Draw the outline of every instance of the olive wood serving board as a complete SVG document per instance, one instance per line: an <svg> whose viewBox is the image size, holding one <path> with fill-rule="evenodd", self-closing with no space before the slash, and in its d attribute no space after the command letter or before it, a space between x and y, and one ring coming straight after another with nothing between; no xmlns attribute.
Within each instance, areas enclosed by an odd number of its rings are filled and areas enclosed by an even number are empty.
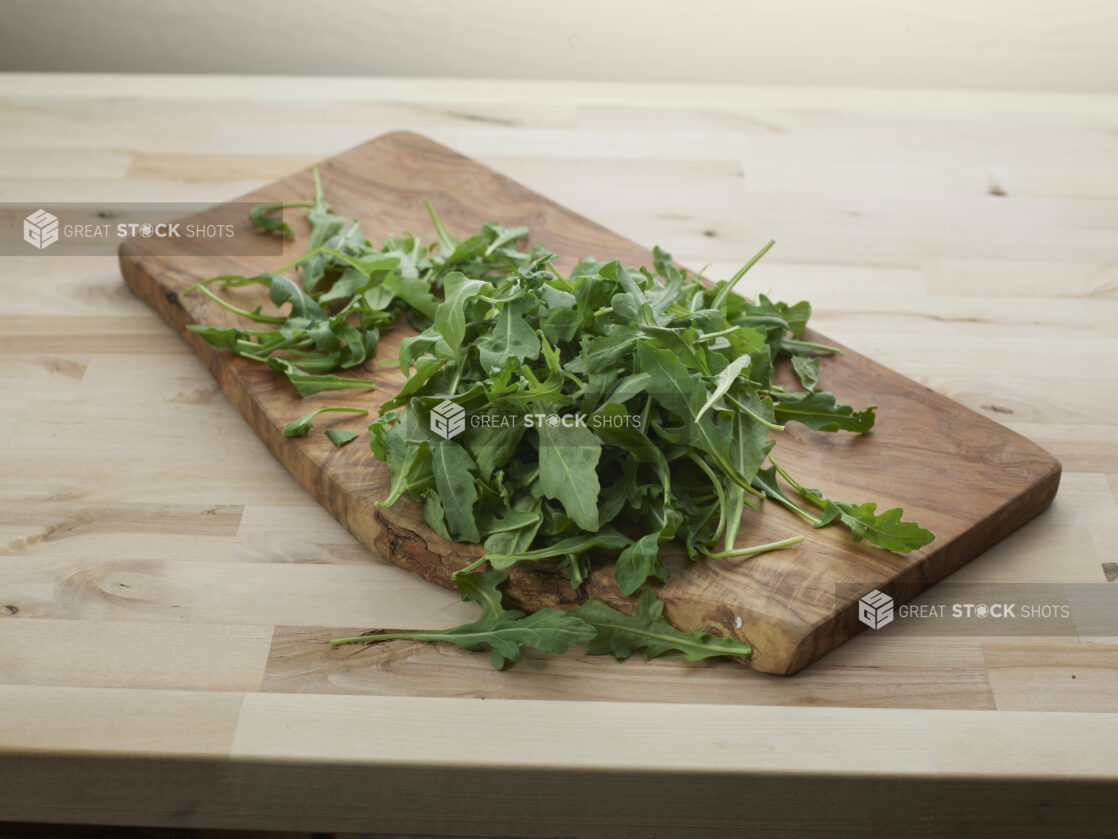
<svg viewBox="0 0 1118 839"><path fill-rule="evenodd" d="M756 649L750 664L762 672L794 674L859 631L858 597L877 588L903 604L1042 512L1057 492L1061 465L1040 447L1006 428L845 347L843 356L824 360L820 383L847 404L878 406L878 422L869 435L819 433L792 423L775 449L787 470L829 497L855 502L877 501L881 510L896 506L938 536L933 544L905 556L851 541L849 531L837 526L816 530L775 503L762 503L760 513L747 510L738 540L741 547L804 533L802 544L751 558L689 563L672 544L663 549L672 576L660 590L668 619L680 629L716 632L749 642ZM244 325L244 321L198 293L183 298L181 291L214 275L267 273L305 250L308 232L297 211L287 212L298 240L284 245L284 256L230 256L217 250L188 257L160 256L142 239L121 246L121 269L127 285L161 314L197 352L235 406L281 464L368 549L428 580L452 588L451 573L481 555L480 546L444 541L422 522L421 505L405 498L387 510L373 504L387 495L390 470L369 453L366 435L338 450L322 432L333 426L362 432L369 419L349 414L321 414L314 430L304 438L283 438L283 426L317 406L342 405L368 408L371 416L405 381L397 366L369 362L357 373L376 382L374 391L331 391L300 399L280 372L216 349L184 328L189 324ZM570 211L490 169L415 133L393 132L318 164L327 199L340 215L359 219L363 233L376 243L385 235L409 230L429 242L436 238L422 199L430 199L451 232L464 237L489 220L531 227L533 241L544 241L564 271L583 256L619 257L629 264L652 264L650 251ZM552 561L511 569L505 601L526 609L575 605L589 595L630 611L633 604L616 589L609 566L597 568L583 590L575 593ZM241 204L307 200L314 192L309 168L237 200ZM395 330L381 337L378 359L394 358L400 338L415 332L402 320ZM248 309L265 300L259 286L222 292ZM222 204L194 219L228 221L229 208ZM806 340L836 344L809 332Z"/></svg>

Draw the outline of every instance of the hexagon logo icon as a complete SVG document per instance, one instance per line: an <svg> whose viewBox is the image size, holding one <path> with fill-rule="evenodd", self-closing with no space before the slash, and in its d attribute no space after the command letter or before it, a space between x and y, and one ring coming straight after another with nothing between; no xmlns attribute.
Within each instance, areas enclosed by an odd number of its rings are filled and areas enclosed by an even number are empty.
<svg viewBox="0 0 1118 839"><path fill-rule="evenodd" d="M878 629L892 622L894 617L894 603L893 598L876 589L859 599L858 615L860 622L873 629Z"/></svg>
<svg viewBox="0 0 1118 839"><path fill-rule="evenodd" d="M433 432L443 438L449 440L466 429L464 408L447 399L432 409L430 416L430 427Z"/></svg>
<svg viewBox="0 0 1118 839"><path fill-rule="evenodd" d="M59 223L58 218L45 210L40 209L24 219L23 230L23 239L34 247L41 250L56 242L59 238Z"/></svg>

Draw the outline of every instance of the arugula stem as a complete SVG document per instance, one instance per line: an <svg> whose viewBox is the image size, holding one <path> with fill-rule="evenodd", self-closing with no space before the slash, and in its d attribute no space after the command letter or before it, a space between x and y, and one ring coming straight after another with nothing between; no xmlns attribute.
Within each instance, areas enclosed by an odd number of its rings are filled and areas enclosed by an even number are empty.
<svg viewBox="0 0 1118 839"><path fill-rule="evenodd" d="M713 332L700 334L695 340L697 342L702 342L734 333L738 331L742 328L740 325L735 325L725 329Z"/></svg>
<svg viewBox="0 0 1118 839"><path fill-rule="evenodd" d="M806 350L814 350L842 356L842 351L838 348L820 344L790 339L785 339L781 341L782 347Z"/></svg>
<svg viewBox="0 0 1118 839"><path fill-rule="evenodd" d="M194 291L205 287L216 282L222 282L224 287L230 286L231 275L219 275L199 282L189 287L182 292L183 297L188 296Z"/></svg>
<svg viewBox="0 0 1118 839"><path fill-rule="evenodd" d="M246 349L253 350L264 350L266 355L281 350L304 345L312 340L308 337L304 338L293 337L268 344L261 344L253 342L240 340L237 342L238 346L244 345ZM259 357L258 353L254 353L254 357Z"/></svg>
<svg viewBox="0 0 1118 839"><path fill-rule="evenodd" d="M793 487L800 496L805 498L820 507L824 506L818 499L813 496L799 483L794 479L774 460L770 456L769 461L776 469L781 476Z"/></svg>
<svg viewBox="0 0 1118 839"><path fill-rule="evenodd" d="M732 550L740 528L741 517L744 511L745 501L745 496L738 485L734 485L730 490L730 496L728 518L724 534L725 550Z"/></svg>
<svg viewBox="0 0 1118 839"><path fill-rule="evenodd" d="M708 553L704 552L707 557L713 559L720 559L750 556L791 546L803 542L804 536L798 535L778 541L761 545L738 549L728 550L716 553Z"/></svg>
<svg viewBox="0 0 1118 839"><path fill-rule="evenodd" d="M699 466L709 479L718 497L719 511L719 522L716 529L711 537L711 541L717 541L727 524L727 502L722 487L722 483L707 464L702 460L701 456L697 456L693 451L689 450L688 457Z"/></svg>
<svg viewBox="0 0 1118 839"><path fill-rule="evenodd" d="M775 501L786 507L814 526L821 525L821 519L815 516L806 510L800 507L790 500L784 497L783 494L771 495L764 494L764 497L770 500Z"/></svg>
<svg viewBox="0 0 1118 839"><path fill-rule="evenodd" d="M736 284L775 244L775 240L770 240L762 249L739 270L718 292L712 302L712 308L721 309L726 299L733 288Z"/></svg>
<svg viewBox="0 0 1118 839"><path fill-rule="evenodd" d="M340 259L360 271L362 267L358 261L332 248L325 246L319 246L304 253L290 262L271 272L272 275L279 275L291 269L299 266L313 257L319 254L325 253Z"/></svg>
<svg viewBox="0 0 1118 839"><path fill-rule="evenodd" d="M335 406L318 409L313 413L316 415L328 412L341 412L354 413L362 415L368 415L368 409Z"/></svg>
<svg viewBox="0 0 1118 839"><path fill-rule="evenodd" d="M486 554L476 560L465 567L452 573L452 579L471 572L489 560L491 555Z"/></svg>
<svg viewBox="0 0 1118 839"><path fill-rule="evenodd" d="M393 633L366 635L339 639L333 639L329 642L331 646L337 646L349 644L375 641L404 639L419 640L447 640L447 633L431 632L406 632L404 633Z"/></svg>
<svg viewBox="0 0 1118 839"><path fill-rule="evenodd" d="M324 373L334 369L337 365L336 361L329 357L322 358L313 353L309 353L295 349L289 349L288 352L294 355L299 367L305 372L319 372Z"/></svg>
<svg viewBox="0 0 1118 839"><path fill-rule="evenodd" d="M455 395L458 387L464 366L463 361L460 357L456 365L456 369L454 378L450 388L451 395Z"/></svg>
<svg viewBox="0 0 1118 839"><path fill-rule="evenodd" d="M242 309L224 300L209 290L207 287L199 285L197 289L217 303L228 310L236 314L259 323L266 323L279 325L283 324L287 321L287 317L273 316L269 316L261 314L257 311L250 311Z"/></svg>
<svg viewBox="0 0 1118 839"><path fill-rule="evenodd" d="M768 421L751 410L734 397L730 396L730 400L735 404L738 409L747 414L768 429L776 431L785 431L785 425L778 425Z"/></svg>

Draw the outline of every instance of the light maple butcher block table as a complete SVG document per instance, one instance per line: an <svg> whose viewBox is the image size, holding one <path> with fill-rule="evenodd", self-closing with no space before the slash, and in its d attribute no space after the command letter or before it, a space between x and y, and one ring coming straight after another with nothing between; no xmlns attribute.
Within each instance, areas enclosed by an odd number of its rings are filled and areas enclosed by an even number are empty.
<svg viewBox="0 0 1118 839"><path fill-rule="evenodd" d="M796 837L814 831L953 836L962 829L1020 835L1113 834L1118 790L1118 637L926 637L899 625L859 635L790 678L758 673L739 664L533 655L506 673L492 672L486 656L408 642L328 649L327 639L379 627L446 627L472 618L475 607L365 550L271 457L188 346L123 284L114 257L0 258L0 453L0 820L488 836L727 836L755 828ZM642 245L663 245L682 263L726 277L769 236L779 241L743 290L814 303L818 331L1039 443L1064 464L1059 494L1046 512L952 575L951 582L1104 583L1118 576L1118 139L1118 97L475 82L0 75L0 202L224 202L387 131L417 130Z"/></svg>

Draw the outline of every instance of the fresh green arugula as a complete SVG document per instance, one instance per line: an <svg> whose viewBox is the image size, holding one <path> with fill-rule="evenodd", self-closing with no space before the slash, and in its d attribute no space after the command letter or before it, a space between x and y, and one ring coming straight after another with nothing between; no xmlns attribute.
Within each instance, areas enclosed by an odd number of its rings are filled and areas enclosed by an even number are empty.
<svg viewBox="0 0 1118 839"><path fill-rule="evenodd" d="M357 438L358 434L354 432L340 429L330 429L325 432L328 439L338 448L343 447Z"/></svg>
<svg viewBox="0 0 1118 839"><path fill-rule="evenodd" d="M346 412L367 415L368 411L364 409L345 407L324 407L315 410L288 424L283 431L283 436L290 437L297 437L306 436L313 427L313 420L320 414L330 412Z"/></svg>
<svg viewBox="0 0 1118 839"><path fill-rule="evenodd" d="M463 600L479 602L483 612L477 621L443 630L375 634L334 640L333 645L403 639L419 641L445 641L473 651L487 647L491 650L490 661L499 671L522 659L522 647L527 646L545 653L562 653L576 644L593 641L597 634L594 628L571 612L552 609L542 609L528 615L521 611L503 609L497 586L508 577L503 573L492 571L471 574L461 580L458 586Z"/></svg>
<svg viewBox="0 0 1118 839"><path fill-rule="evenodd" d="M748 658L752 653L751 646L707 633L686 633L676 629L663 616L664 603L650 590L643 591L637 601L635 615L621 612L600 601L589 600L579 607L566 611L543 609L528 615L518 610L505 610L498 587L508 578L503 572L490 571L470 574L459 578L458 587L463 600L477 602L483 611L477 621L444 630L416 631L372 634L332 640L334 646L358 643L373 643L391 640L436 641L448 642L472 651L489 647L491 664L499 671L522 659L522 647L530 647L544 653L562 653L579 643L587 643L586 651L593 655L613 654L619 661L643 650L645 660L669 653L681 652L689 662L722 656Z"/></svg>
<svg viewBox="0 0 1118 839"><path fill-rule="evenodd" d="M636 614L630 615L619 611L600 601L590 599L572 613L595 629L595 633L586 650L591 654L612 654L619 659L625 659L638 651L643 651L645 660L672 652L681 652L687 660L694 661L721 656L748 658L753 653L750 646L732 639L724 638L707 633L687 633L677 630L663 618L664 603L657 597L654 591L646 589L638 596Z"/></svg>
<svg viewBox="0 0 1118 839"><path fill-rule="evenodd" d="M659 550L674 540L692 561L720 562L796 545L802 534L759 545L737 544L750 511L769 498L817 528L839 522L861 540L901 553L921 548L935 537L894 509L878 514L874 502L855 504L828 499L797 482L769 456L780 434L793 421L815 431L865 434L873 428L876 408L844 405L820 386L821 360L840 351L805 339L811 305L744 299L733 288L771 247L771 241L730 279L709 286L676 266L669 254L656 247L652 266L632 267L615 260L583 259L565 276L542 245L523 247L530 231L489 223L464 240L452 235L428 203L437 241L425 246L409 234L390 236L377 248L327 204L316 170L313 200L256 208L251 221L265 233L293 236L277 209L304 207L310 228L308 252L270 274L216 277L193 288L261 328L190 327L214 346L266 364L285 374L301 397L332 389L370 389L372 381L355 375L375 354L380 336L403 315L419 332L402 340L397 362L408 380L369 426L371 453L391 469L391 489L378 506L390 506L406 495L422 503L425 522L446 539L483 544L485 554L454 575L462 597L482 604L480 620L454 629L369 636L337 642L408 638L489 649L498 668L519 660L523 646L554 653L586 641L589 653L658 655L674 649L695 660L716 655L749 656L749 647L732 640L675 630L664 618L655 587L670 575ZM544 610L528 615L499 605L503 572L517 563L549 562L577 589L609 558L619 591L638 596L633 616L593 600L571 611ZM241 308L212 290L263 285L276 314ZM776 384L775 372L785 359L803 390ZM309 413L286 428L289 437L306 434L318 412ZM331 442L345 446L353 433L330 431ZM792 500L781 481L819 514Z"/></svg>

